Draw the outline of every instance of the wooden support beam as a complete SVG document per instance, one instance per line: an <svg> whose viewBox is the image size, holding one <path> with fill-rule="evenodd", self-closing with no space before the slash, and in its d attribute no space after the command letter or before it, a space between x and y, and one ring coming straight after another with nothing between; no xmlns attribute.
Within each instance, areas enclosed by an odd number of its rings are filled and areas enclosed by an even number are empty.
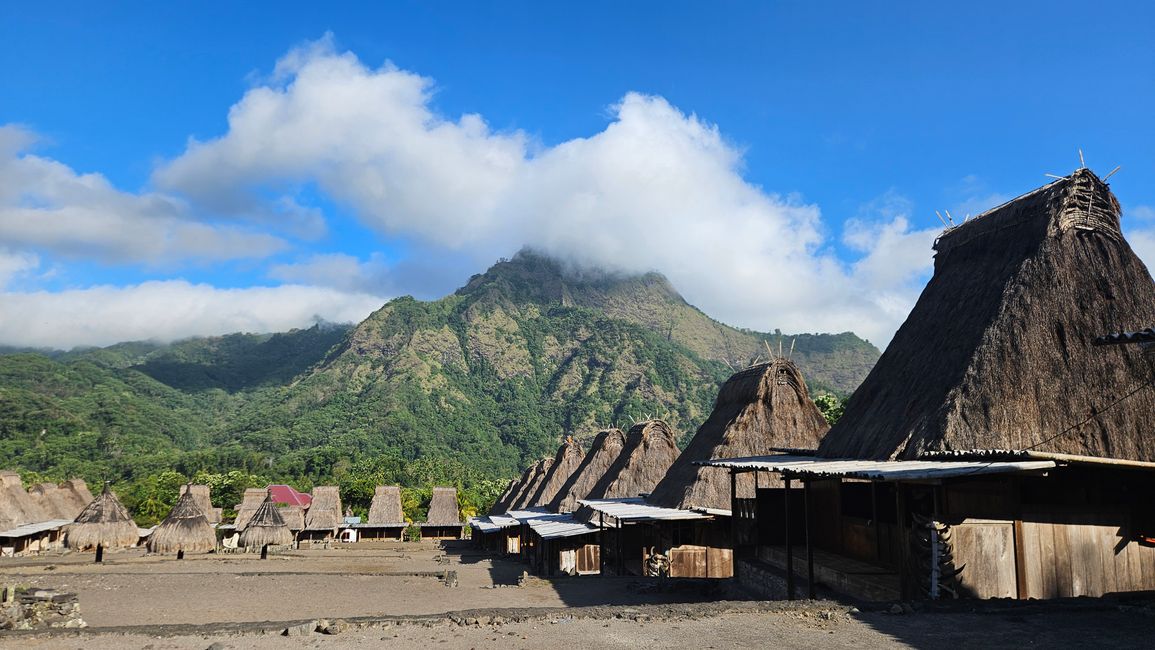
<svg viewBox="0 0 1155 650"><path fill-rule="evenodd" d="M808 598L812 600L816 598L815 576L814 569L814 558L812 532L811 502L811 481L803 481L804 493L805 539L807 559Z"/></svg>
<svg viewBox="0 0 1155 650"><path fill-rule="evenodd" d="M793 551L791 538L790 521L790 485L791 481L788 476L783 476L784 488L784 510L785 514L784 523L786 562L787 598L792 601L795 597L795 579L793 569Z"/></svg>

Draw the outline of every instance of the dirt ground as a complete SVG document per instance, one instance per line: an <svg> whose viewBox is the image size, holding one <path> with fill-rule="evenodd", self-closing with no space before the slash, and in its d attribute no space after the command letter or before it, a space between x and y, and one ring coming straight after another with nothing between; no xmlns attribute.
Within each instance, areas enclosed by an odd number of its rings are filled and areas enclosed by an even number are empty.
<svg viewBox="0 0 1155 650"><path fill-rule="evenodd" d="M890 604L869 606L833 601L759 602L735 587L715 582L686 581L661 584L628 578L531 579L518 587L523 566L513 561L496 559L455 543L444 549L428 544L362 544L327 550L303 550L264 561L245 555L191 556L182 561L144 556L138 550L107 556L103 566L91 565L91 554L8 559L0 563L0 582L58 589L77 593L87 630L48 633L0 632L0 648L137 648L162 649L410 647L465 648L545 648L578 643L584 648L718 648L763 646L847 648L851 647L1150 646L1155 642L1155 600L1071 600L1063 603L966 603L949 606L920 606L903 614L889 614ZM445 571L456 571L457 586L445 585ZM286 628L300 636L281 636ZM316 633L318 626L336 634Z"/></svg>

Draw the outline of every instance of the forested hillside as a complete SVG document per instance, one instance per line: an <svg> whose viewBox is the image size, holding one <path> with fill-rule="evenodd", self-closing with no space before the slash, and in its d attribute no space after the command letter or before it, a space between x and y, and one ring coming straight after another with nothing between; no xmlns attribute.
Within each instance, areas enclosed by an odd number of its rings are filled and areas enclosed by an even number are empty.
<svg viewBox="0 0 1155 650"><path fill-rule="evenodd" d="M322 325L275 335L236 334L167 344L133 343L64 353L24 352L0 355L0 455L4 467L22 471L32 479L80 476L91 482L114 480L136 508L159 509L170 486L198 476L231 497L248 484L283 480L304 489L319 483L340 483L354 506L366 505L374 482L396 482L415 488L454 482L478 508L528 461L553 452L563 434L586 438L605 425L624 426L649 416L667 419L686 439L708 414L721 380L771 349L789 349L815 389L846 395L865 376L879 351L852 334L763 334L729 328L687 304L660 274L627 277L575 271L544 257L524 252L475 277L453 295L428 303L405 297L391 301L357 326Z"/></svg>

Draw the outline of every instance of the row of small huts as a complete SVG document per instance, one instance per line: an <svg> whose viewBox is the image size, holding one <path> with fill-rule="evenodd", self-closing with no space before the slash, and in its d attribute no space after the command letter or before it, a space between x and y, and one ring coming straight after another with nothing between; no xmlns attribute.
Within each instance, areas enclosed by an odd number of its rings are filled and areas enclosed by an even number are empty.
<svg viewBox="0 0 1155 650"><path fill-rule="evenodd" d="M781 358L740 371L723 384L712 413L680 455L664 422L641 422L628 431L602 430L585 451L568 439L554 458L538 461L513 482L488 516L473 520L474 539L489 548L522 556L542 574L619 574L718 577L784 574L790 596L801 585L812 595L818 584L869 599L969 597L1050 598L1155 589L1155 338L1155 330L1102 336L1155 325L1155 283L1122 234L1119 203L1104 182L1085 168L946 230L935 243L934 274L912 311L833 427L826 426L795 363Z"/></svg>
<svg viewBox="0 0 1155 650"><path fill-rule="evenodd" d="M25 491L18 473L5 471L0 473L0 541L6 555L37 553L65 546L78 550L127 548L144 543L152 553L176 554L208 552L222 547L257 549L317 541L375 539L401 539L409 523L404 520L399 486L377 486L366 520L343 515L338 487L319 486L310 494L302 494L285 485L247 489L244 494L233 523L221 524L222 508L213 508L208 485L181 485L179 498L165 519L153 529L140 529L108 485L94 499L83 480L73 479L62 484L42 483ZM463 527L455 488L434 487L426 522L419 523L423 538L459 539Z"/></svg>

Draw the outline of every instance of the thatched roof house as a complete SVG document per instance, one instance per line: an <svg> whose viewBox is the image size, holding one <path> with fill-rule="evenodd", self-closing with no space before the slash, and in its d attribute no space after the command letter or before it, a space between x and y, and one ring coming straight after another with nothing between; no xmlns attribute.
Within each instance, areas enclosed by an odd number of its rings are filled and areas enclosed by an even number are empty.
<svg viewBox="0 0 1155 650"><path fill-rule="evenodd" d="M280 510L273 502L271 495L267 495L249 519L245 528L240 535L240 546L248 548L260 548L266 545L278 546L291 544L294 538L293 534L282 517Z"/></svg>
<svg viewBox="0 0 1155 650"><path fill-rule="evenodd" d="M756 365L733 375L723 384L712 412L663 479L656 485L648 502L662 507L686 509L700 508L731 510L729 473L719 468L695 466L693 461L766 455L776 448L815 448L829 427L810 397L805 381L796 365L787 358L777 358L770 362ZM751 474L737 477L738 498L753 498L755 480Z"/></svg>
<svg viewBox="0 0 1155 650"><path fill-rule="evenodd" d="M510 504L509 510L522 509L536 506L534 497L540 488L554 462L552 458L539 460L533 467L534 470L528 482Z"/></svg>
<svg viewBox="0 0 1155 650"><path fill-rule="evenodd" d="M457 496L457 490L453 487L434 487L425 523L431 526L457 526L462 524Z"/></svg>
<svg viewBox="0 0 1155 650"><path fill-rule="evenodd" d="M534 506L544 506L551 502L568 479L580 465L584 457L584 452L581 447L571 436L567 436L565 440L558 450L548 471L544 476L536 493L532 496L527 505Z"/></svg>
<svg viewBox="0 0 1155 650"><path fill-rule="evenodd" d="M577 501L586 498L602 476L606 474L617 459L625 445L625 435L619 429L613 428L598 433L581 463L562 486L547 507L551 510L559 513L568 513L576 511L579 507Z"/></svg>
<svg viewBox="0 0 1155 650"><path fill-rule="evenodd" d="M133 519L106 483L100 495L87 505L73 523L64 527L65 545L73 550L83 550L102 546L107 549L135 546L139 539L139 531Z"/></svg>
<svg viewBox="0 0 1155 650"><path fill-rule="evenodd" d="M49 519L61 519L74 520L84 506L75 507L69 493L54 483L46 482L30 487L27 492Z"/></svg>
<svg viewBox="0 0 1155 650"><path fill-rule="evenodd" d="M234 524L237 531L243 531L249 521L255 514L257 510L268 496L268 490L260 488L247 488L243 494L242 499L242 503L238 504L235 509L237 513Z"/></svg>
<svg viewBox="0 0 1155 650"><path fill-rule="evenodd" d="M26 524L43 522L54 518L24 489L20 475L11 471L0 471L0 529L12 528Z"/></svg>
<svg viewBox="0 0 1155 650"><path fill-rule="evenodd" d="M489 513L494 514L505 512L506 505L515 494L521 483L520 478L510 479L507 487L495 501L491 507Z"/></svg>
<svg viewBox="0 0 1155 650"><path fill-rule="evenodd" d="M913 309L818 450L822 456L873 459L910 459L931 451L986 449L1022 449L1155 462L1155 436L1149 435L1155 404L1155 391L1145 389L1115 402L1151 380L1153 368L1137 346L1121 346L1108 353L1091 345L1096 335L1146 327L1155 321L1155 287L1150 274L1120 233L1120 206L1106 184L1085 168L1013 200L945 232L935 244L934 274Z"/></svg>
<svg viewBox="0 0 1155 650"><path fill-rule="evenodd" d="M180 494L182 495L187 491L191 491L195 503L205 516L209 524L221 523L221 509L212 507L210 489L208 485L197 485L189 484L180 486Z"/></svg>
<svg viewBox="0 0 1155 650"><path fill-rule="evenodd" d="M679 455L675 434L668 424L661 420L654 419L635 424L625 436L625 445L612 465L593 486L586 498L597 499L632 498L651 491L667 473Z"/></svg>
<svg viewBox="0 0 1155 650"><path fill-rule="evenodd" d="M157 527L149 537L147 545L149 552L164 554L183 552L190 553L199 553L214 550L216 546L216 535L197 499L196 492L189 490L184 490L168 515Z"/></svg>
<svg viewBox="0 0 1155 650"><path fill-rule="evenodd" d="M74 508L77 514L86 506L93 501L94 497L89 490L85 481L79 478L74 478L64 482L60 486L61 490L68 496L72 508ZM75 520L75 516L70 518Z"/></svg>
<svg viewBox="0 0 1155 650"><path fill-rule="evenodd" d="M316 486L312 492L312 501L305 513L304 531L331 531L336 534L338 527L343 521L343 514L339 492L339 488L335 486Z"/></svg>
<svg viewBox="0 0 1155 650"><path fill-rule="evenodd" d="M401 499L401 491L399 486L377 486L371 502L366 523L372 525L403 525L405 521Z"/></svg>

